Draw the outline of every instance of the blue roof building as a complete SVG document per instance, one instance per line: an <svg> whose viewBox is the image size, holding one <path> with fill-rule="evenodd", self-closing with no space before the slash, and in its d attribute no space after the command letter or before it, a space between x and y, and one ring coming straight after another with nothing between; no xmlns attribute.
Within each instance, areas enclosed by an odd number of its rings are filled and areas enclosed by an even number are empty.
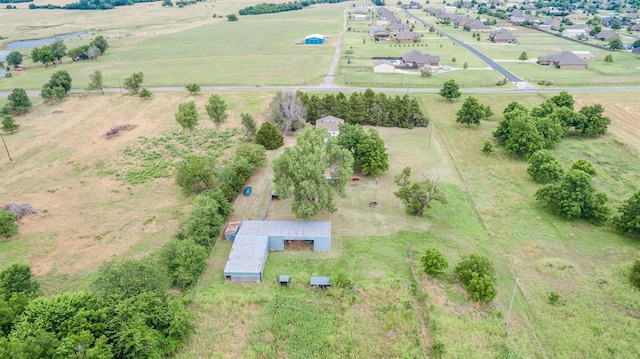
<svg viewBox="0 0 640 359"><path fill-rule="evenodd" d="M310 34L312 35L308 35L305 39L305 44L308 45L315 45L320 44L320 45L324 43L325 36L320 34Z"/></svg>
<svg viewBox="0 0 640 359"><path fill-rule="evenodd" d="M266 221L247 220L241 224L234 237L234 243L231 249L224 271L225 279L235 282L241 282L256 283L261 281L269 250L285 250L285 242L294 241L312 242L314 251L329 251L331 247L331 222Z"/></svg>

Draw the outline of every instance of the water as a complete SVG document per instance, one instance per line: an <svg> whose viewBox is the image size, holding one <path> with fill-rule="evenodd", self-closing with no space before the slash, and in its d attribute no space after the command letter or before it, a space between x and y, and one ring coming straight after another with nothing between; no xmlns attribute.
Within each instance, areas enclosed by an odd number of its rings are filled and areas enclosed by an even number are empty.
<svg viewBox="0 0 640 359"><path fill-rule="evenodd" d="M91 34L87 32L74 32L76 33L65 34L47 38L29 40L25 40L15 41L7 44L3 50L8 50L10 51L23 49L41 46L51 44L58 40L64 40L82 36Z"/></svg>

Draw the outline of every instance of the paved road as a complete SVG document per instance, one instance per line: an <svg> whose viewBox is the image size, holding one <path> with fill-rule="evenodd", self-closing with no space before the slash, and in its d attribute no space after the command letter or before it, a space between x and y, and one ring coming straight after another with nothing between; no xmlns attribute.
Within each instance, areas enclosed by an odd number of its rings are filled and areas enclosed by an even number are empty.
<svg viewBox="0 0 640 359"><path fill-rule="evenodd" d="M523 83L524 81L501 66L494 61L483 54L479 51L469 45L446 33L440 30L436 32L440 33L466 49L475 55L486 63L490 66L496 71L503 75L509 81L518 85L518 83ZM414 15L407 10L403 11L409 16L429 27L432 26L423 20Z"/></svg>

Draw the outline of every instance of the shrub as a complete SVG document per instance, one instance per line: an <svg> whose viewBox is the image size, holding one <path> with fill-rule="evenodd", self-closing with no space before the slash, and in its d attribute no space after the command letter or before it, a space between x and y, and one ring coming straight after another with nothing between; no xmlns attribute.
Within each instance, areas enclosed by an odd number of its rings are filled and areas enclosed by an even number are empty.
<svg viewBox="0 0 640 359"><path fill-rule="evenodd" d="M556 305L559 304L562 298L561 295L554 291L551 291L549 294L548 299L548 303L552 305Z"/></svg>
<svg viewBox="0 0 640 359"><path fill-rule="evenodd" d="M492 140L486 139L483 145L482 151L485 155L489 155L493 153L494 151Z"/></svg>
<svg viewBox="0 0 640 359"><path fill-rule="evenodd" d="M0 272L0 299L8 300L15 293L22 293L32 298L38 296L39 292L39 283L33 280L30 266L23 264L14 264Z"/></svg>
<svg viewBox="0 0 640 359"><path fill-rule="evenodd" d="M267 162L266 150L264 146L257 144L241 144L236 148L235 157L242 157L248 160L249 163L255 167L266 166Z"/></svg>
<svg viewBox="0 0 640 359"><path fill-rule="evenodd" d="M431 276L441 273L449 266L447 259L442 255L442 253L435 248L429 246L425 251L421 259L422 266L425 273Z"/></svg>
<svg viewBox="0 0 640 359"><path fill-rule="evenodd" d="M18 232L18 227L15 221L15 214L4 209L0 209L0 236L9 237L13 235Z"/></svg>
<svg viewBox="0 0 640 359"><path fill-rule="evenodd" d="M139 93L140 98L147 99L152 97L152 95L151 91L146 88L142 88Z"/></svg>
<svg viewBox="0 0 640 359"><path fill-rule="evenodd" d="M93 287L97 295L112 301L120 301L127 298L131 298L145 292L149 292L158 297L163 297L166 291L170 286L170 282L165 268L152 259L138 261L134 260L130 260L119 262L111 262L104 265L99 269L97 278L93 281Z"/></svg>
<svg viewBox="0 0 640 359"><path fill-rule="evenodd" d="M616 228L621 232L629 235L640 236L640 191L639 190L617 208L620 215L615 218L613 222Z"/></svg>
<svg viewBox="0 0 640 359"><path fill-rule="evenodd" d="M584 159L579 159L572 164L571 170L580 170L588 174L593 177L597 176L597 172L591 163Z"/></svg>
<svg viewBox="0 0 640 359"><path fill-rule="evenodd" d="M271 122L265 122L260 128L257 133L255 139L256 143L262 145L268 150L272 150L276 149L280 147L284 144L284 137Z"/></svg>
<svg viewBox="0 0 640 359"><path fill-rule="evenodd" d="M12 133L18 130L20 126L19 125L15 123L14 117L8 114L4 114L2 120L2 131L3 131L7 133Z"/></svg>
<svg viewBox="0 0 640 359"><path fill-rule="evenodd" d="M196 283L202 272L206 267L209 251L207 248L197 244L191 239L188 238L183 240L171 240L165 244L160 253L161 260L168 270L168 273L173 285L180 289L185 289L190 287Z"/></svg>
<svg viewBox="0 0 640 359"><path fill-rule="evenodd" d="M494 299L497 294L495 272L493 265L487 257L477 254L473 254L467 257L464 257L455 270L458 279L466 288L472 300L487 303Z"/></svg>
<svg viewBox="0 0 640 359"><path fill-rule="evenodd" d="M176 182L186 194L197 194L206 190L212 190L215 186L215 158L208 156L198 156L190 153L181 164L177 166L176 177Z"/></svg>
<svg viewBox="0 0 640 359"><path fill-rule="evenodd" d="M187 91L191 94L194 95L198 94L201 90L201 86L195 83L193 83L186 85L186 87Z"/></svg>
<svg viewBox="0 0 640 359"><path fill-rule="evenodd" d="M197 196L193 202L191 210L189 214L181 224L178 239L191 239L197 244L209 248L216 242L220 234L223 224L232 210L232 207L221 192L216 192L206 191Z"/></svg>
<svg viewBox="0 0 640 359"><path fill-rule="evenodd" d="M538 150L528 160L527 174L528 172L536 182L543 183L554 182L560 179L563 174L563 169L557 160L546 150Z"/></svg>

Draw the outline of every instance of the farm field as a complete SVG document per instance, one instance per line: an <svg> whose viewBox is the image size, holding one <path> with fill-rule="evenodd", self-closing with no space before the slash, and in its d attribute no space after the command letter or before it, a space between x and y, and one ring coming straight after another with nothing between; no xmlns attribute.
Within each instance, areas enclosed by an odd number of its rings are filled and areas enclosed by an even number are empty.
<svg viewBox="0 0 640 359"><path fill-rule="evenodd" d="M237 22L230 22L225 18L211 18L214 13L221 16L253 3L244 1L239 3L219 2L202 2L183 8L163 8L160 2L141 4L97 12L52 10L0 10L0 35L12 40L18 38L13 29L21 26L29 29L23 36L40 38L58 33L88 31L93 34L67 41L67 49L88 43L93 35L105 35L110 46L105 55L94 61L71 62L65 57L64 64L46 69L42 67L31 68L23 75L0 80L0 90L9 90L18 86L29 89L39 89L55 71L65 69L72 75L74 89L84 89L89 80L89 74L96 69L102 71L106 87L121 87L123 79L138 71L144 72L144 86L183 86L193 81L203 85L290 85L319 84L327 73L334 53L336 37L342 30L343 6L315 6L296 12L295 16L289 13L255 16L241 16ZM320 33L331 36L323 46L295 45L310 33ZM25 12L25 19L8 15ZM64 12L65 23L61 24L58 17ZM96 16L104 13L106 17L98 22ZM42 20L33 13L44 14ZM32 67L31 61L26 61L25 66Z"/></svg>
<svg viewBox="0 0 640 359"><path fill-rule="evenodd" d="M489 41L489 32L482 32L480 42L473 38L473 33L449 26L436 25L441 30L459 39L468 43L513 73L533 84L543 80L551 81L553 86L585 86L597 84L605 86L610 85L636 85L640 83L640 71L637 67L637 55L621 51L613 52L584 45L550 35L542 32L511 24L500 20L496 26L510 29L519 42L515 44L496 44ZM589 62L587 69L557 69L539 65L534 62L540 55L551 55L562 51L590 51L595 58ZM423 12L412 11L412 13L423 18L428 22L435 25L437 19ZM529 61L517 61L522 51L527 53ZM613 55L614 63L604 63L604 57L609 54Z"/></svg>

